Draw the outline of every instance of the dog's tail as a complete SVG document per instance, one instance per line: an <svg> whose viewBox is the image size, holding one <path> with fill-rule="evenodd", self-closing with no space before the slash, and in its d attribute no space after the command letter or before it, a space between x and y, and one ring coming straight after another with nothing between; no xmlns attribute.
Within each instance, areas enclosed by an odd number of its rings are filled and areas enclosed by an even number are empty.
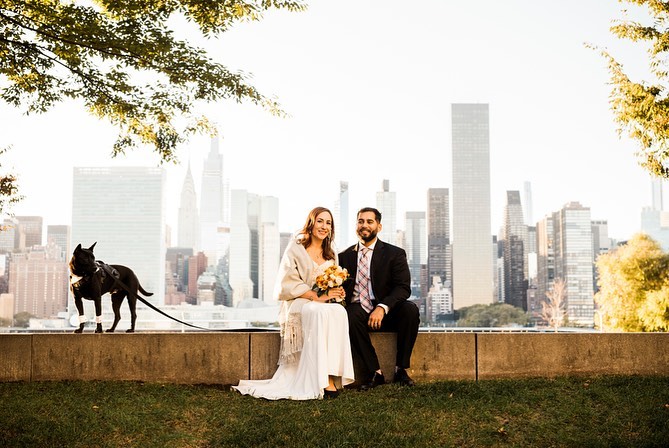
<svg viewBox="0 0 669 448"><path fill-rule="evenodd" d="M153 294L153 293L145 291L139 282L138 283L138 289L143 295L148 296L152 296Z"/></svg>

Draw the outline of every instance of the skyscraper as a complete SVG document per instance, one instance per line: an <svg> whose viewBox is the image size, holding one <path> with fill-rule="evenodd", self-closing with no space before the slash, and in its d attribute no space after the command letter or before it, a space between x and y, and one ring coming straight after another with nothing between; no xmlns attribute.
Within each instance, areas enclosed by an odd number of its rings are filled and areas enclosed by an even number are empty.
<svg viewBox="0 0 669 448"><path fill-rule="evenodd" d="M210 153L204 163L202 175L202 185L200 195L200 233L199 237L200 247L207 257L209 264L215 266L219 258L225 254L225 248L220 248L219 228L224 227L228 224L225 219L225 187L223 179L223 157L219 152L218 138L214 137L211 141Z"/></svg>
<svg viewBox="0 0 669 448"><path fill-rule="evenodd" d="M18 232L15 234L17 238L15 249L23 252L34 246L42 246L43 218L40 216L16 216L15 218L18 223Z"/></svg>
<svg viewBox="0 0 669 448"><path fill-rule="evenodd" d="M70 245L70 233L71 229L69 225L47 225L47 245L54 244L60 248L60 259L63 260L69 261L71 254Z"/></svg>
<svg viewBox="0 0 669 448"><path fill-rule="evenodd" d="M592 229L590 214L590 209L577 202L570 202L557 212L554 213L555 267L555 277L564 279L567 287L567 316L570 323L580 326L593 327L594 319L593 256Z"/></svg>
<svg viewBox="0 0 669 448"><path fill-rule="evenodd" d="M279 269L279 264L281 256L280 247L280 234L278 225L279 213L279 199L271 196L261 196L260 201L259 234L258 255L259 262L258 279L259 286L258 291L258 298L269 304L276 304L276 297L274 297L274 291L276 276Z"/></svg>
<svg viewBox="0 0 669 448"><path fill-rule="evenodd" d="M65 260L48 257L46 250L42 249L14 255L10 264L9 285L9 292L14 298L14 313L27 312L38 318L45 318L56 317L58 313L66 310L68 291L68 266Z"/></svg>
<svg viewBox="0 0 669 448"><path fill-rule="evenodd" d="M407 259L411 275L411 284L412 296L419 298L426 296L429 285L421 283L421 270L427 263L427 241L425 217L425 212L419 211L409 211L405 213L405 247L407 255Z"/></svg>
<svg viewBox="0 0 669 448"><path fill-rule="evenodd" d="M478 304L488 304L493 302L494 293L493 288L493 249L491 229L490 173L489 140L489 108L487 104L452 104L452 154L453 188L453 300L455 309Z"/></svg>
<svg viewBox="0 0 669 448"><path fill-rule="evenodd" d="M120 264L130 267L137 275L144 289L154 294L146 299L159 306L164 304L165 273L165 171L160 168L136 167L117 167L113 168L74 168L72 213L71 248L79 244L87 248L96 242L95 251L96 258L110 264Z"/></svg>
<svg viewBox="0 0 669 448"><path fill-rule="evenodd" d="M427 209L427 226L428 252L427 256L428 284L433 285L432 277L439 276L441 285L450 289L452 277L451 272L450 220L449 203L449 192L448 188L428 188Z"/></svg>
<svg viewBox="0 0 669 448"><path fill-rule="evenodd" d="M342 250L352 244L355 241L349 241L350 229L354 227L354 222L349 220L349 184L345 181L340 181L339 197L335 205L335 210L332 211L335 215L335 243L340 250Z"/></svg>
<svg viewBox="0 0 669 448"><path fill-rule="evenodd" d="M382 191L376 192L376 208L382 213L382 229L378 236L378 238L391 244L397 244L397 220L396 193L389 190L389 180L384 179L382 185Z"/></svg>
<svg viewBox="0 0 669 448"><path fill-rule="evenodd" d="M199 237L200 227L199 216L197 206L197 200L194 183L191 171L190 162L183 183L178 214L178 231L177 243L178 247L192 248L194 253L199 250Z"/></svg>
<svg viewBox="0 0 669 448"><path fill-rule="evenodd" d="M233 291L232 306L237 306L238 303L245 299L254 297L253 293L254 285L251 279L251 230L249 225L248 200L248 194L246 190L231 190L231 208L230 241L229 257L230 261L229 270L229 282Z"/></svg>
<svg viewBox="0 0 669 448"><path fill-rule="evenodd" d="M504 209L504 221L500 240L504 261L504 272L505 302L527 311L527 303L526 296L528 284L527 279L526 251L527 245L527 227L524 223L524 218L519 191L507 191L507 197Z"/></svg>
<svg viewBox="0 0 669 448"><path fill-rule="evenodd" d="M524 221L527 226L534 226L535 224L533 214L533 205L531 185L530 181L524 181L523 194L524 192L523 201Z"/></svg>
<svg viewBox="0 0 669 448"><path fill-rule="evenodd" d="M653 177L651 179L651 191L652 205L652 209L656 211L663 211L663 181L661 178Z"/></svg>

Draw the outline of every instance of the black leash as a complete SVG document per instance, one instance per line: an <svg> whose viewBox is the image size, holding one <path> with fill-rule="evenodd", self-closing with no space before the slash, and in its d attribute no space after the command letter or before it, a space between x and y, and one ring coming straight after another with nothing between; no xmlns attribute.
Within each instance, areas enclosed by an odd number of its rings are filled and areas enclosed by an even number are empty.
<svg viewBox="0 0 669 448"><path fill-rule="evenodd" d="M150 308L163 315L181 324L191 327L207 331L226 331L226 329L213 329L201 327L199 326L182 321L168 314L161 310L144 298L139 295L140 294L135 294L135 297ZM129 287L122 282L115 274L114 276L114 270L110 266L105 263L100 262L98 264L110 277L114 279L114 282L122 287L129 295L133 294Z"/></svg>

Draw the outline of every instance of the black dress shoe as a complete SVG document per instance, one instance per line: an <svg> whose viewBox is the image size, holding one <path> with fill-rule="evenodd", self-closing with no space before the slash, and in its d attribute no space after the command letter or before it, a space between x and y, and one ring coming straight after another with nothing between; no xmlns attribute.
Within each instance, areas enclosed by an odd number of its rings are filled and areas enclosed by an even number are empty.
<svg viewBox="0 0 669 448"><path fill-rule="evenodd" d="M393 383L398 383L403 386L414 386L415 382L409 377L405 369L398 369L394 376Z"/></svg>
<svg viewBox="0 0 669 448"><path fill-rule="evenodd" d="M381 385L385 384L385 378L383 374L378 374L380 373L375 372L369 381L361 385L360 389L361 391L365 391Z"/></svg>
<svg viewBox="0 0 669 448"><path fill-rule="evenodd" d="M341 391L337 389L333 390L335 391L324 389L324 399L332 399L336 398L340 395Z"/></svg>

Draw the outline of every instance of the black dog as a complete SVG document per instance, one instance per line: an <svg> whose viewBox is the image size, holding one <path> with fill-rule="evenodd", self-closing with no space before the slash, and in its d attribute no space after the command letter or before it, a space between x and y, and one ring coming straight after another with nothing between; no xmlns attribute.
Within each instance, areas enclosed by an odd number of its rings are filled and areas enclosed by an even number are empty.
<svg viewBox="0 0 669 448"><path fill-rule="evenodd" d="M96 328L95 333L102 333L102 313L101 296L107 293L111 294L114 317L114 323L106 332L113 332L121 318L120 308L124 298L128 296L128 303L131 314L131 327L126 332L134 332L136 317L136 300L146 301L137 295L138 291L147 297L153 294L145 291L140 284L138 278L130 268L120 265L107 265L96 259L93 250L96 243L87 249L82 248L80 243L75 249L69 264L70 268L70 286L79 315L80 325L74 333L81 333L85 325L84 312L82 299L93 300L95 304L96 320Z"/></svg>

